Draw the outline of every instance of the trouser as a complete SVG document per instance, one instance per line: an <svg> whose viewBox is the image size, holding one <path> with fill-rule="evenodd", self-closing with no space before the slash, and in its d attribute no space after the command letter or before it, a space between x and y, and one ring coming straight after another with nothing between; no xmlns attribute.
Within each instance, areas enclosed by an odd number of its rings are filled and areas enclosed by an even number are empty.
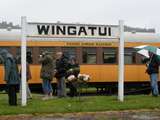
<svg viewBox="0 0 160 120"><path fill-rule="evenodd" d="M158 74L156 73L154 73L150 75L151 83L151 88L153 97L154 96L158 96L159 92L158 87Z"/></svg>
<svg viewBox="0 0 160 120"><path fill-rule="evenodd" d="M57 87L57 96L60 97L65 97L66 95L66 88L65 77L60 77L62 78L58 78Z"/></svg>
<svg viewBox="0 0 160 120"><path fill-rule="evenodd" d="M51 82L51 80L43 80L42 86L44 94L47 95L48 95L53 92Z"/></svg>
<svg viewBox="0 0 160 120"><path fill-rule="evenodd" d="M15 105L16 107L17 103L17 94L16 93L17 89L17 85L8 85L8 96L9 100L8 98L9 105Z"/></svg>
<svg viewBox="0 0 160 120"><path fill-rule="evenodd" d="M76 96L77 96L77 90L75 85L71 82L69 82L68 86L69 84L70 93L69 94L71 97Z"/></svg>

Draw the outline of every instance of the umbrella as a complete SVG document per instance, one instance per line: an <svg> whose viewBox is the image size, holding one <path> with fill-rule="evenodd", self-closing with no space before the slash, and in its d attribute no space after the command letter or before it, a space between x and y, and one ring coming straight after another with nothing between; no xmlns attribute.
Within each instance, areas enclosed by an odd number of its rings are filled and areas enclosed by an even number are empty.
<svg viewBox="0 0 160 120"><path fill-rule="evenodd" d="M139 50L139 51L137 51L141 54L142 52L142 55L145 55L146 51L151 52L159 56L160 58L160 49L154 46L142 45L141 46L133 47L138 50ZM144 51L140 51L141 50L142 50ZM147 54L147 56L148 56L148 55Z"/></svg>
<svg viewBox="0 0 160 120"><path fill-rule="evenodd" d="M147 52L151 52L158 56L159 61L160 59L160 49L154 46L144 45L140 45L142 46L138 46L134 47L137 51L138 49L137 53L138 53L148 58L149 58L149 53Z"/></svg>
<svg viewBox="0 0 160 120"><path fill-rule="evenodd" d="M141 50L140 50L136 53L138 53L148 58L149 58L149 55L147 50L143 49Z"/></svg>

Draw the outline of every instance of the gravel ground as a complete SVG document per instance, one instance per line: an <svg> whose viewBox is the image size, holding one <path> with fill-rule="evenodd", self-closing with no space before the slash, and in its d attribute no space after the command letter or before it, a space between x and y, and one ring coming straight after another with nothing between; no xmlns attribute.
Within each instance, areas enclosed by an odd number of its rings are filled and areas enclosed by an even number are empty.
<svg viewBox="0 0 160 120"><path fill-rule="evenodd" d="M0 120L160 120L160 110L131 110L129 111L116 111L98 112L94 113L96 112L82 113L74 113L60 114L62 113L56 114L47 114L39 115L41 114L30 115L26 115L8 116L0 116Z"/></svg>

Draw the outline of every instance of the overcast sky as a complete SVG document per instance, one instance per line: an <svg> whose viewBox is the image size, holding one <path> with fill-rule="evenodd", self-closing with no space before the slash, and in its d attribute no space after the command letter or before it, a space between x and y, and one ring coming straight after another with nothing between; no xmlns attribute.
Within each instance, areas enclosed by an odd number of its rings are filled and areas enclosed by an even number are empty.
<svg viewBox="0 0 160 120"><path fill-rule="evenodd" d="M56 22L58 21L70 23L74 22L75 23L79 22L80 23L84 23L105 24L118 24L118 20L120 19L124 20L126 25L134 27L145 27L149 28L151 27L156 28L157 32L160 33L160 0L1 0L0 3L0 22L3 21L13 22L17 24L18 23L19 25L20 21L20 17L23 16L27 16L27 20L31 22Z"/></svg>

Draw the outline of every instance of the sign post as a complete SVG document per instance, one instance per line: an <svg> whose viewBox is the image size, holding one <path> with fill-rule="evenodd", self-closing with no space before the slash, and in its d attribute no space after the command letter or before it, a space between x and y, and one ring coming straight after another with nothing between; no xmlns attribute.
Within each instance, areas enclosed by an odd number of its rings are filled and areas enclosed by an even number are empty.
<svg viewBox="0 0 160 120"><path fill-rule="evenodd" d="M24 17L21 17L21 104L22 106L26 106L27 104L27 100L26 85L26 28L27 22L26 17L22 16Z"/></svg>
<svg viewBox="0 0 160 120"><path fill-rule="evenodd" d="M119 23L119 31L120 35L119 42L119 61L118 76L118 97L119 101L123 102L124 100L124 21L120 20Z"/></svg>

